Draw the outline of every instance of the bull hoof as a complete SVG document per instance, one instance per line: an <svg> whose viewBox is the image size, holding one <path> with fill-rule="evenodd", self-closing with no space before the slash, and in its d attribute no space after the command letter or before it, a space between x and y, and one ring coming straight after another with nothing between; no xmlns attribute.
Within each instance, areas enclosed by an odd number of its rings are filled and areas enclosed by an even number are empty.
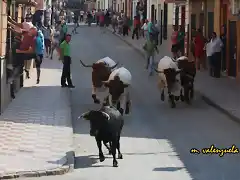
<svg viewBox="0 0 240 180"><path fill-rule="evenodd" d="M161 100L164 101L165 99L165 98L164 94L161 94Z"/></svg>
<svg viewBox="0 0 240 180"><path fill-rule="evenodd" d="M184 100L184 96L182 95L180 95L180 98L183 103Z"/></svg>
<svg viewBox="0 0 240 180"><path fill-rule="evenodd" d="M115 161L113 161L113 167L118 167L118 163L115 159Z"/></svg>
<svg viewBox="0 0 240 180"><path fill-rule="evenodd" d="M123 159L123 158L122 154L118 154L118 159Z"/></svg>
<svg viewBox="0 0 240 180"><path fill-rule="evenodd" d="M119 110L119 111L121 114L122 116L124 112L124 111L121 107Z"/></svg>
<svg viewBox="0 0 240 180"><path fill-rule="evenodd" d="M176 104L174 103L172 103L171 106L171 108L176 108Z"/></svg>
<svg viewBox="0 0 240 180"><path fill-rule="evenodd" d="M192 89L190 92L190 98L193 99L194 95L194 91Z"/></svg>
<svg viewBox="0 0 240 180"><path fill-rule="evenodd" d="M130 105L129 101L126 105L125 114L129 114L130 110Z"/></svg>
<svg viewBox="0 0 240 180"><path fill-rule="evenodd" d="M100 100L96 99L94 101L95 104L100 104Z"/></svg>
<svg viewBox="0 0 240 180"><path fill-rule="evenodd" d="M120 102L118 102L117 105L117 109L120 109Z"/></svg>
<svg viewBox="0 0 240 180"><path fill-rule="evenodd" d="M109 155L112 155L112 151L110 149L109 151Z"/></svg>
<svg viewBox="0 0 240 180"><path fill-rule="evenodd" d="M175 96L175 100L178 101L179 101L180 97L179 96Z"/></svg>
<svg viewBox="0 0 240 180"><path fill-rule="evenodd" d="M104 155L99 155L100 162L103 162L105 159Z"/></svg>
<svg viewBox="0 0 240 180"><path fill-rule="evenodd" d="M98 98L97 100L96 94L92 94L92 98L93 98L95 104L100 104L100 100Z"/></svg>

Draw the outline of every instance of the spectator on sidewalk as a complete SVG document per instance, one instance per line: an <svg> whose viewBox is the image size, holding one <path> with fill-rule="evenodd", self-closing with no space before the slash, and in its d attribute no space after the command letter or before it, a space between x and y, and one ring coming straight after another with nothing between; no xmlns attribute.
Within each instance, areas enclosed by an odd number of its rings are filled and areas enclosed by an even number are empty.
<svg viewBox="0 0 240 180"><path fill-rule="evenodd" d="M35 38L36 36L35 41L35 52L36 54L35 61L37 73L37 84L39 84L40 80L41 66L44 54L44 37L42 31L40 30L35 29L35 31L33 31Z"/></svg>
<svg viewBox="0 0 240 180"><path fill-rule="evenodd" d="M185 33L184 26L181 26L180 25L177 39L178 43L179 51L180 51L182 56L184 55L184 49L185 37Z"/></svg>
<svg viewBox="0 0 240 180"><path fill-rule="evenodd" d="M206 69L206 63L204 59L204 50L205 40L202 33L201 29L198 29L194 42L195 46L195 51L196 63L195 61L196 65L196 69L199 70L201 69L201 65L203 69Z"/></svg>
<svg viewBox="0 0 240 180"><path fill-rule="evenodd" d="M147 63L146 70L147 68L149 72L149 76L151 76L153 73L155 61L155 58L156 52L159 53L159 51L157 47L156 43L153 38L154 37L150 37L144 45L143 48L145 50L147 59Z"/></svg>
<svg viewBox="0 0 240 180"><path fill-rule="evenodd" d="M74 88L75 87L72 83L71 76L71 61L70 50L70 46L69 42L71 41L71 36L72 35L68 34L65 36L65 40L60 44L60 50L61 58L63 61L63 66L61 80L61 86L64 87ZM67 80L67 85L66 83Z"/></svg>
<svg viewBox="0 0 240 180"><path fill-rule="evenodd" d="M210 37L205 45L206 54L208 62L209 72L210 76L214 77L212 76L214 76L213 65L212 55L213 55L211 44L211 39Z"/></svg>
<svg viewBox="0 0 240 180"><path fill-rule="evenodd" d="M123 32L123 17L124 16L120 15L118 17L118 34L120 34L120 36Z"/></svg>
<svg viewBox="0 0 240 180"><path fill-rule="evenodd" d="M211 50L213 54L212 57L212 62L214 75L212 75L216 78L220 78L221 70L221 53L223 45L222 41L221 40L219 36L218 38L216 32L213 32L212 34L212 38L210 44L211 42L211 46L210 46L212 50Z"/></svg>
<svg viewBox="0 0 240 180"><path fill-rule="evenodd" d="M178 36L178 30L177 26L174 25L173 27L173 31L171 37L172 46L171 50L173 54L173 58L176 58L177 57L177 53L179 49L178 44L178 38L177 40Z"/></svg>
<svg viewBox="0 0 240 180"><path fill-rule="evenodd" d="M112 20L111 20L113 31L113 33L116 33L116 27L118 23L117 19L117 15L114 13L113 12Z"/></svg>
<svg viewBox="0 0 240 180"><path fill-rule="evenodd" d="M148 35L148 20L146 19L144 24L143 25L141 29L142 29L143 37L147 37Z"/></svg>
<svg viewBox="0 0 240 180"><path fill-rule="evenodd" d="M45 28L42 27L41 29L44 36L44 40L46 51L46 55L47 59L49 57L51 53L52 37L52 30L50 26L48 26Z"/></svg>
<svg viewBox="0 0 240 180"><path fill-rule="evenodd" d="M80 22L83 22L84 20L84 11L82 9L80 12Z"/></svg>
<svg viewBox="0 0 240 180"><path fill-rule="evenodd" d="M52 44L51 53L51 57L49 58L53 59L53 53L56 48L57 51L60 58L60 53L59 49L60 45L59 41L60 37L59 39L60 36L61 22L58 22L56 25L55 29L53 31L53 37Z"/></svg>
<svg viewBox="0 0 240 180"><path fill-rule="evenodd" d="M68 28L66 24L65 20L62 20L61 22L60 37L59 36L60 39L59 40L61 44L65 39L65 37L68 31Z"/></svg>
<svg viewBox="0 0 240 180"><path fill-rule="evenodd" d="M129 25L129 20L127 16L125 15L124 14L123 21L123 36L127 35L128 37Z"/></svg>
<svg viewBox="0 0 240 180"><path fill-rule="evenodd" d="M139 33L140 25L140 21L138 17L136 15L134 18L134 23L133 21L134 27L132 34L132 38L133 40L136 34L137 41L139 38Z"/></svg>

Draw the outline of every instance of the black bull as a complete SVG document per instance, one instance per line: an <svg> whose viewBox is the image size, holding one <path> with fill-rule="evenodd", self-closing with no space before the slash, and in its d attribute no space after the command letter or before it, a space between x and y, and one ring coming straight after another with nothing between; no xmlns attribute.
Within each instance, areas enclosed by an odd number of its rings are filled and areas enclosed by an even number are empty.
<svg viewBox="0 0 240 180"><path fill-rule="evenodd" d="M103 106L99 111L92 110L81 115L81 118L83 118L90 121L90 135L95 137L99 151L99 156L100 162L104 162L105 158L102 151L102 140L106 146L106 142L110 144L110 148L113 158L113 167L117 167L118 163L116 159L116 148L118 151L118 158L121 159L123 158L120 149L120 137L124 122L123 118L118 110L113 107L107 106Z"/></svg>
<svg viewBox="0 0 240 180"><path fill-rule="evenodd" d="M187 60L182 60L178 61L178 68L181 70L177 71L174 69L168 68L170 69L166 69L162 72L160 72L156 69L154 70L158 73L164 73L166 78L168 89L169 98L171 102L172 105L170 106L174 107L176 106L175 101L179 99L179 95L178 97L174 97L171 93L171 89L176 82L177 80L176 78L177 74L180 74L180 79L182 88L180 93L180 97L182 101L184 101L189 104L191 99L194 97L194 80L196 73L195 63L194 62L190 62ZM163 88L161 95L161 98L164 102L164 90ZM183 88L183 92L182 91Z"/></svg>

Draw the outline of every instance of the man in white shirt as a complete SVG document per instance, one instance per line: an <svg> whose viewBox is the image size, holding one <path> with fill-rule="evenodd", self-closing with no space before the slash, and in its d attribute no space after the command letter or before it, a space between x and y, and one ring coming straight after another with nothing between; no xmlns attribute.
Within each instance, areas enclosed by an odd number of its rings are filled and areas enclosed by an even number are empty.
<svg viewBox="0 0 240 180"><path fill-rule="evenodd" d="M84 20L84 11L81 10L80 13L80 22L83 22Z"/></svg>
<svg viewBox="0 0 240 180"><path fill-rule="evenodd" d="M210 52L212 52L212 61L213 73L213 77L218 78L220 78L221 70L221 52L223 45L222 41L221 40L214 31L212 34L212 38L210 44L211 44L209 48L211 48Z"/></svg>

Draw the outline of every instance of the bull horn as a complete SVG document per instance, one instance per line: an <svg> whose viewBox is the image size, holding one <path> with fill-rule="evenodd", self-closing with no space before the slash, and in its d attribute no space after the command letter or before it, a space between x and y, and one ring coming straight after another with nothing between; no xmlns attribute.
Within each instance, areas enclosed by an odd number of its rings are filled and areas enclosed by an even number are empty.
<svg viewBox="0 0 240 180"><path fill-rule="evenodd" d="M78 121L79 119L83 119L87 120L89 119L85 119L84 116L88 114L90 112L86 112L82 114L78 117Z"/></svg>
<svg viewBox="0 0 240 180"><path fill-rule="evenodd" d="M158 73L164 73L162 71L158 71L155 67L154 70Z"/></svg>
<svg viewBox="0 0 240 180"><path fill-rule="evenodd" d="M109 113L108 115L106 112L101 111L101 112L104 116L108 118L109 121L110 119Z"/></svg>
<svg viewBox="0 0 240 180"><path fill-rule="evenodd" d="M106 81L102 81L102 83L108 83L110 81L108 80Z"/></svg>
<svg viewBox="0 0 240 180"><path fill-rule="evenodd" d="M119 63L118 61L114 66L110 67L110 69L113 69L117 67Z"/></svg>
<svg viewBox="0 0 240 180"><path fill-rule="evenodd" d="M92 65L87 65L82 62L82 60L80 60L80 64L81 63L83 67L92 67Z"/></svg>

